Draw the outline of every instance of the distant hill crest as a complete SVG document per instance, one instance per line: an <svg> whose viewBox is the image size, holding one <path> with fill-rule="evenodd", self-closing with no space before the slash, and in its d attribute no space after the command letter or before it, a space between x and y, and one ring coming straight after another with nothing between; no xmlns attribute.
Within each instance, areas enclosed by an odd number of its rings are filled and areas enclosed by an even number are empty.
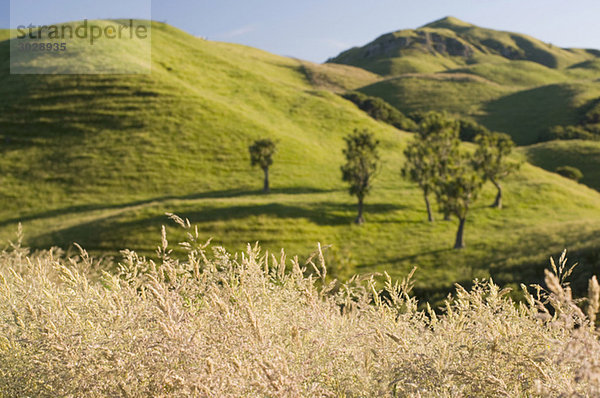
<svg viewBox="0 0 600 398"><path fill-rule="evenodd" d="M416 29L405 29L385 34L364 46L350 49L327 61L360 67L384 76L390 76L408 73L429 73L449 70L476 64L512 61L531 61L555 69L561 69L597 58L597 52L592 50L572 49L564 49L523 34L496 30L479 27L451 16L447 16Z"/></svg>
<svg viewBox="0 0 600 398"><path fill-rule="evenodd" d="M452 16L448 16L432 22L422 26L421 28L445 28L450 29L459 27L472 27L475 26L467 22L461 20Z"/></svg>

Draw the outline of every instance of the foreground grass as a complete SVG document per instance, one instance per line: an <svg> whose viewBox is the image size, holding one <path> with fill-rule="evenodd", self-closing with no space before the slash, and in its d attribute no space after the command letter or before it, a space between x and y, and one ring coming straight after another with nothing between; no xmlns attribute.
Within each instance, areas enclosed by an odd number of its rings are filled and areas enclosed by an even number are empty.
<svg viewBox="0 0 600 398"><path fill-rule="evenodd" d="M476 282L470 291L459 287L440 312L418 310L416 300L410 297L411 280L394 283L388 278L382 290L371 278L354 278L347 283L329 282L321 248L306 263L280 255L270 256L250 246L244 254L231 255L222 248L204 244L189 222L174 218L189 234L183 246L188 254L177 259L172 256L164 231L155 262L127 250L115 273L108 273L84 251L68 259L55 251L30 253L17 244L0 255L0 396L62 396L95 397L191 396L220 397L257 396L416 396L458 397L477 396L594 396L599 393L598 364L600 349L593 323L600 304L600 288L595 279L590 281L590 296L582 306L587 309L587 317L574 303L564 277L569 274L564 257L546 278L548 289L525 294L527 303L516 305L491 281Z"/></svg>

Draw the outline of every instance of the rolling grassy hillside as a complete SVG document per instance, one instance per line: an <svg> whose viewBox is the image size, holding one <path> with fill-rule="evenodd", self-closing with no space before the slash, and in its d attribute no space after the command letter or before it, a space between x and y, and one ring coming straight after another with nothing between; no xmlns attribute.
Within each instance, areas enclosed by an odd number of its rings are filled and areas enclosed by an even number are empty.
<svg viewBox="0 0 600 398"><path fill-rule="evenodd" d="M478 113L484 101L498 99L510 91L500 85L480 77L468 74L406 74L398 77L392 77L362 88L359 90L369 95L381 97L404 113L409 113L414 111L443 110L462 115L470 115Z"/></svg>
<svg viewBox="0 0 600 398"><path fill-rule="evenodd" d="M526 145L538 142L538 138L552 126L577 123L587 103L600 96L600 69L599 50L563 49L521 34L491 30L472 25L452 17L448 17L415 30L403 30L384 35L363 47L351 49L330 60L330 62L358 66L379 74L386 78L360 88L367 94L380 97L404 112L436 110L446 110L476 121L490 129L509 133L518 145Z"/></svg>
<svg viewBox="0 0 600 398"><path fill-rule="evenodd" d="M153 23L152 75L33 76L8 74L8 42L0 42L0 138L3 144L0 160L0 238L11 238L19 221L24 223L26 242L38 248L57 244L67 248L74 240L95 253L115 254L125 247L152 255L160 225L167 223L165 212L177 213L198 224L201 235L236 251L257 240L272 252L286 246L287 253L309 254L317 241L334 245L329 254L334 274L345 277L354 272L387 271L396 276L405 274L414 265L420 265L416 284L421 295L442 294L456 282L492 275L500 283L539 280L547 257L564 249L590 249L600 247L600 193L528 164L506 182L506 210L498 211L488 208L495 191L488 186L470 216L466 229L467 250L451 251L456 222L426 223L422 196L416 187L401 179L402 149L411 136L370 119L350 102L324 89L322 81L335 82L336 88L350 88L376 78L355 69L307 65L323 77L313 80L305 62L277 56L247 47L198 39L164 24ZM355 204L340 180L343 138L355 128L369 128L382 142L383 169L372 193L366 200L366 226L352 226ZM258 137L272 137L280 146L271 173L273 194L260 195L261 171L250 169L247 146ZM182 237L180 230L169 228L172 241Z"/></svg>
<svg viewBox="0 0 600 398"><path fill-rule="evenodd" d="M346 65L332 64L318 64L301 60L303 70L310 84L316 88L337 92L341 92L350 91L380 81L381 77L363 69Z"/></svg>
<svg viewBox="0 0 600 398"><path fill-rule="evenodd" d="M406 114L415 111L444 110L475 120L491 130L509 133L518 145L528 145L538 142L539 137L554 126L579 124L587 104L600 96L600 83L591 81L570 83L560 83L523 88L519 90L493 82L484 78L463 73L444 73L442 74L408 74L386 79L360 89L364 93L382 98Z"/></svg>
<svg viewBox="0 0 600 398"><path fill-rule="evenodd" d="M485 103L484 108L485 112L476 119L490 129L500 131L509 131L518 145L526 145L538 142L539 136L553 126L578 124L582 116L587 103L600 96L600 84L596 82L579 82L548 85L519 91L495 100Z"/></svg>
<svg viewBox="0 0 600 398"><path fill-rule="evenodd" d="M556 83L560 83L569 80L569 77L562 72L531 61L517 61L507 61L496 63L483 63L471 65L461 68L445 72L448 74L463 73L478 76L495 83L501 85L511 88L523 86L523 87L538 86Z"/></svg>

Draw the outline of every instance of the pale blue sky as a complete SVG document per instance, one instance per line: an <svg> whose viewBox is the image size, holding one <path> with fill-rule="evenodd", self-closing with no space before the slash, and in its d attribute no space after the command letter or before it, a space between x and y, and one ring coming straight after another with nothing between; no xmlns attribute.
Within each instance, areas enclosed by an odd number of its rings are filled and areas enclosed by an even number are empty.
<svg viewBox="0 0 600 398"><path fill-rule="evenodd" d="M36 25L84 19L134 17L165 21L192 34L214 40L241 43L279 54L320 62L352 46L365 44L381 34L400 29L414 28L448 15L485 27L525 33L562 47L600 48L600 1L596 0L469 0L373 0L370 4L363 0L116 0L58 0L42 2L35 0L13 0L13 25L32 23ZM10 23L10 0L0 0L0 27L8 27Z"/></svg>

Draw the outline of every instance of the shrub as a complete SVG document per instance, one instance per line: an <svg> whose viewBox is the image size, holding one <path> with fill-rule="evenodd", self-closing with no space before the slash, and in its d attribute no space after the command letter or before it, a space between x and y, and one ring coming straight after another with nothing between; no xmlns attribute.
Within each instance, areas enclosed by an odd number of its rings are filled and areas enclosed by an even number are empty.
<svg viewBox="0 0 600 398"><path fill-rule="evenodd" d="M408 114L408 117L412 120L418 125L420 125L426 117L429 112L421 111L413 111Z"/></svg>
<svg viewBox="0 0 600 398"><path fill-rule="evenodd" d="M583 126L574 126L570 125L568 126L555 126L551 128L539 138L539 141L562 140L571 140L578 139L589 140L593 140L598 137L588 130Z"/></svg>
<svg viewBox="0 0 600 398"><path fill-rule="evenodd" d="M583 173L578 169L574 167L570 166L561 166L555 169L556 173L557 173L567 178L577 181L581 180L583 177Z"/></svg>
<svg viewBox="0 0 600 398"><path fill-rule="evenodd" d="M346 147L342 150L346 158L346 163L341 166L342 176L342 180L348 183L350 195L356 196L358 201L358 213L355 224L364 224L363 210L364 198L371 192L373 181L377 173L380 169L380 156L378 151L378 147L380 143L373 134L366 129L362 131L355 129L353 133L345 137Z"/></svg>
<svg viewBox="0 0 600 398"><path fill-rule="evenodd" d="M592 124L587 124L585 125L585 129L588 131L593 135L594 139L598 139L600 136L600 123L596 123Z"/></svg>
<svg viewBox="0 0 600 398"><path fill-rule="evenodd" d="M474 142L476 135L487 134L490 132L486 127L471 120L463 119L454 115L453 117L459 124L459 140L469 142ZM427 112L419 111L414 111L407 116L414 121L418 126L428 117L432 114L436 114L440 112L432 111Z"/></svg>
<svg viewBox="0 0 600 398"><path fill-rule="evenodd" d="M434 193L439 202L441 198L441 187L443 182L449 179L451 171L459 160L459 123L445 113L428 112L419 125L419 132L404 150L406 161L402 170L403 175L419 185L423 193L429 222L433 222L433 215L429 199L429 194Z"/></svg>
<svg viewBox="0 0 600 398"><path fill-rule="evenodd" d="M249 147L250 161L251 159L251 166L259 166L263 171L264 175L263 192L267 194L270 190L269 177L269 168L273 163L273 156L276 151L276 143L270 139L260 139L253 142Z"/></svg>
<svg viewBox="0 0 600 398"><path fill-rule="evenodd" d="M595 124L600 123L600 100L598 97L597 99L590 101L590 102L587 107L588 107L587 111L585 112L584 119L583 123Z"/></svg>
<svg viewBox="0 0 600 398"><path fill-rule="evenodd" d="M477 146L474 156L476 169L481 173L484 179L492 182L497 190L497 195L492 207L498 208L502 208L502 190L501 181L520 167L518 163L509 161L508 157L512 152L515 145L510 136L503 133L491 133L479 134L475 139Z"/></svg>
<svg viewBox="0 0 600 398"><path fill-rule="evenodd" d="M343 98L351 101L373 118L391 125L399 129L407 131L416 131L417 125L410 119L397 109L382 99L377 97L372 97L359 92L350 92L343 95Z"/></svg>
<svg viewBox="0 0 600 398"><path fill-rule="evenodd" d="M476 137L479 135L485 135L490 133L487 128L475 122L469 120L459 119L460 128L459 133L459 137L461 141L474 142Z"/></svg>
<svg viewBox="0 0 600 398"><path fill-rule="evenodd" d="M575 139L590 140L598 140L600 137L600 97L591 101L582 108L583 116L577 124L565 126L554 126L540 136L538 141L561 140L571 140Z"/></svg>
<svg viewBox="0 0 600 398"><path fill-rule="evenodd" d="M106 397L188 396L225 397L254 396L286 397L297 396L416 396L457 397L480 396L599 396L600 347L593 326L599 306L600 288L593 277L584 312L575 304L564 278L570 273L564 255L546 276L547 290L537 287L531 295L524 286L526 302L515 305L495 283L478 281L470 291L459 287L442 312L418 309L416 300L410 297L410 277L394 284L388 277L381 290L372 277L355 278L342 284L328 280L320 246L305 268L296 258L288 262L284 254L276 257L250 246L244 254L235 256L201 241L189 222L174 217L190 234L182 246L189 252L186 258L174 259L164 233L156 262L126 250L116 273L101 272L100 279L92 276L99 266L83 251L78 257L64 258L54 250L32 254L18 246L0 254L0 396L73 397Z"/></svg>

